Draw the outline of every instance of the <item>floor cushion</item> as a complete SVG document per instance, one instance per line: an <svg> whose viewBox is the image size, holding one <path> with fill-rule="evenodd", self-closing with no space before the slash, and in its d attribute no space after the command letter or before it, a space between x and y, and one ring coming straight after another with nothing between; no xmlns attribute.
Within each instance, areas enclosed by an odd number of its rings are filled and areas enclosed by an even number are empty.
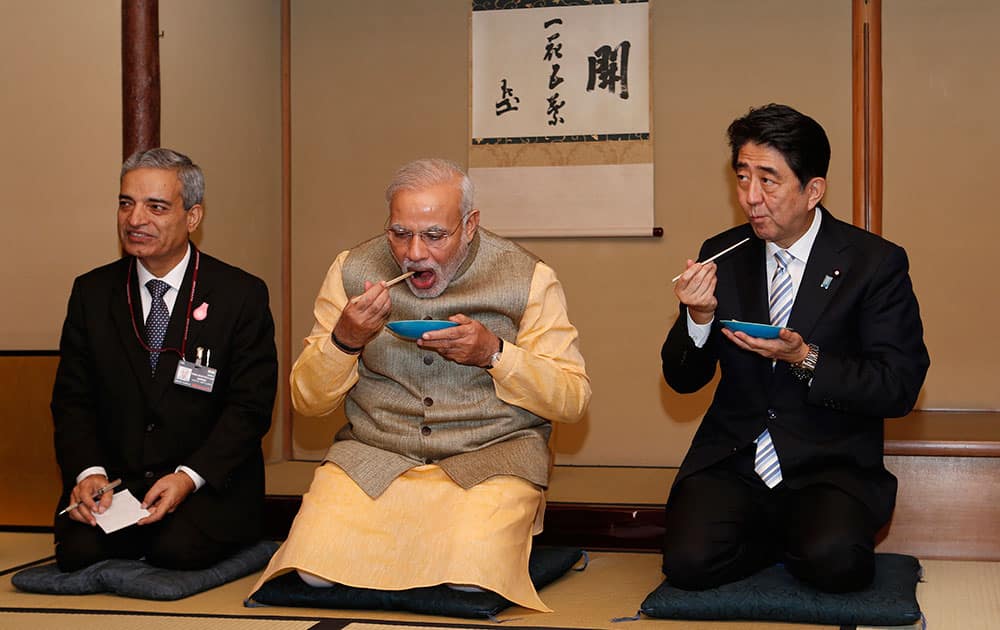
<svg viewBox="0 0 1000 630"><path fill-rule="evenodd" d="M206 569L186 571L157 568L141 560L107 559L73 572L61 572L55 563L25 569L12 576L12 583L20 590L37 593L81 595L108 592L126 597L153 600L177 600L219 586L263 569L279 546L275 541L261 541Z"/></svg>
<svg viewBox="0 0 1000 630"><path fill-rule="evenodd" d="M916 586L921 576L921 568L917 559L911 556L896 554L876 554L874 581L866 590L849 593L823 593L801 582L778 564L742 580L704 591L686 591L672 586L666 581L646 597L639 611L650 617L674 619L705 620L758 620L809 623L828 625L862 625L885 626L914 624L922 618L916 595Z"/></svg>
<svg viewBox="0 0 1000 630"><path fill-rule="evenodd" d="M466 592L442 585L393 591L357 588L336 584L327 588L314 588L304 583L294 571L282 575L265 583L245 602L246 606L270 605L341 609L394 610L434 615L468 618L491 618L513 604L509 601L493 592ZM539 590L567 572L586 554L581 549L558 547L534 547L529 560L529 573L534 586Z"/></svg>

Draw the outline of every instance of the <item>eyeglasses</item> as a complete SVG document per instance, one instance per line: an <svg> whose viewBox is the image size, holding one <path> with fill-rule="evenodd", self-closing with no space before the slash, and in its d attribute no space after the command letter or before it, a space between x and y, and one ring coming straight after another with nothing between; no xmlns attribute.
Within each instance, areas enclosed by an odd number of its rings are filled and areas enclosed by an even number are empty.
<svg viewBox="0 0 1000 630"><path fill-rule="evenodd" d="M416 233L420 238L426 247L433 249L444 247L449 238L465 225L467 219L463 218L459 225L454 229L449 232L445 228L436 227L421 231ZM398 225L386 227L385 231L390 241L394 244L408 246L415 233Z"/></svg>

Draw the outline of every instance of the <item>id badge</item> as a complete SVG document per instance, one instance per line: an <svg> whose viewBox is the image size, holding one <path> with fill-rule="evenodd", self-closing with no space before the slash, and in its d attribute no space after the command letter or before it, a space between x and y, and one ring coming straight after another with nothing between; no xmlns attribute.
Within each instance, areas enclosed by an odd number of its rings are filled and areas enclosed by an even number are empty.
<svg viewBox="0 0 1000 630"><path fill-rule="evenodd" d="M217 371L216 369L187 361L182 359L178 363L173 383L201 391L212 393Z"/></svg>

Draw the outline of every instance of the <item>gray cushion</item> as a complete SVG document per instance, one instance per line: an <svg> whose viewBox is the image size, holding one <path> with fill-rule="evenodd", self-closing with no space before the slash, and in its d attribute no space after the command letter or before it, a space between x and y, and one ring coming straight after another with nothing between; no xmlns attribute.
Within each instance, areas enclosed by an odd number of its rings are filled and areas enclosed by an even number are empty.
<svg viewBox="0 0 1000 630"><path fill-rule="evenodd" d="M799 581L780 566L773 566L745 579L715 588L701 591L685 591L664 583L647 596L639 611L650 617L699 620L762 620L837 625L857 625L886 626L914 624L922 618L916 595L916 587L922 572L918 560L912 556L895 554L875 554L875 581L866 589L858 592L834 594L821 592Z"/></svg>
<svg viewBox="0 0 1000 630"><path fill-rule="evenodd" d="M155 600L177 600L229 582L263 569L277 549L279 544L271 541L262 541L204 570L183 571L158 568L139 560L111 559L101 561L77 571L64 573L53 563L22 570L13 576L12 583L20 590L37 593L78 595L108 592L131 598Z"/></svg>
<svg viewBox="0 0 1000 630"><path fill-rule="evenodd" d="M319 608L382 610L399 610L425 614L469 618L491 618L513 603L494 592L469 592L454 590L445 585L393 591L357 588L336 584L327 588L314 588L304 583L294 571L268 581L245 602L245 606L268 605L295 606ZM564 574L584 556L584 552L576 548L550 547L537 547L532 550L529 562L529 574L536 589L540 589Z"/></svg>

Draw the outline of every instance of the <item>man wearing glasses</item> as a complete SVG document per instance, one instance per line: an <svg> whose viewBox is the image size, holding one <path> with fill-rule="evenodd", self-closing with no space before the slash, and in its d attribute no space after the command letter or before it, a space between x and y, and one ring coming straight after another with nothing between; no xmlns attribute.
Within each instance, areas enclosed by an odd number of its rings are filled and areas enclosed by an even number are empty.
<svg viewBox="0 0 1000 630"><path fill-rule="evenodd" d="M373 589L396 590L440 584L493 591L520 605L545 611L527 572L532 535L540 532L550 463L548 444L552 421L576 422L585 414L591 391L575 328L568 319L564 294L553 270L521 247L479 227L479 211L473 207L473 184L457 164L429 158L399 168L386 191L389 213L385 233L340 254L331 266L315 303L315 324L291 373L292 401L297 411L310 417L330 414L343 402L347 420L318 470L287 540L257 584L295 569L308 584L320 587L338 583ZM454 326L424 333L416 342L395 336L383 326L397 320L446 320ZM386 282L411 271L404 285Z"/></svg>

